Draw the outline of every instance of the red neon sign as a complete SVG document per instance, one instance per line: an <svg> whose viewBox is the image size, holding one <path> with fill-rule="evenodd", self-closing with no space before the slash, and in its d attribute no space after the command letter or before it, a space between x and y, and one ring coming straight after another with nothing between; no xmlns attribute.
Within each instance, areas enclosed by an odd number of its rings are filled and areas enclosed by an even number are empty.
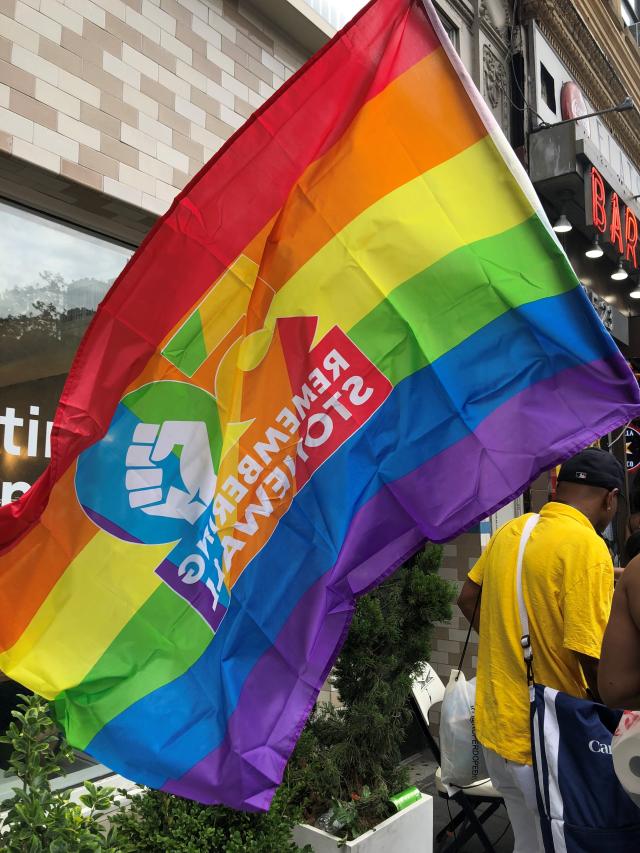
<svg viewBox="0 0 640 853"><path fill-rule="evenodd" d="M606 203L606 194L604 182L602 177L593 166L591 172L592 196L592 214L593 224L601 233L605 232L607 225L607 219L605 203Z"/></svg>
<svg viewBox="0 0 640 853"><path fill-rule="evenodd" d="M611 220L609 232L609 239L612 244L617 246L620 254L623 254L623 244L621 224L620 214L619 199L618 195L614 192L611 197Z"/></svg>
<svg viewBox="0 0 640 853"><path fill-rule="evenodd" d="M625 237L626 247L625 260L632 260L634 267L637 268L638 264L636 254L636 248L638 240L638 222L636 217L632 211L627 206L625 217Z"/></svg>
<svg viewBox="0 0 640 853"><path fill-rule="evenodd" d="M637 247L639 236L638 221L634 213L627 207L622 204L617 193L611 192L608 199L604 180L596 168L591 167L591 205L592 225L602 234L606 234L609 241L625 259L633 264L634 268L638 268Z"/></svg>

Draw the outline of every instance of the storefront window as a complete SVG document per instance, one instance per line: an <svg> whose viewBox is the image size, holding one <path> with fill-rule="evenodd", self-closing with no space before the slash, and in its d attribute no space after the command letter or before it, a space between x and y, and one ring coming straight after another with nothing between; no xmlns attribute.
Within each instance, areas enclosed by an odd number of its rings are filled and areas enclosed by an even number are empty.
<svg viewBox="0 0 640 853"><path fill-rule="evenodd" d="M131 255L132 250L60 224L15 207L0 203L0 381L0 500L3 505L22 495L46 467L50 453L49 443L51 424L60 394L75 351L100 301Z"/></svg>
<svg viewBox="0 0 640 853"><path fill-rule="evenodd" d="M366 5L367 0L307 0L309 5L334 27L338 29L342 27L360 10ZM459 50L459 30L447 15L436 4L437 12L446 31L455 48Z"/></svg>
<svg viewBox="0 0 640 853"><path fill-rule="evenodd" d="M61 391L77 347L100 301L131 255L133 250L0 201L0 503L5 504L22 496L45 469L50 456L50 430ZM0 672L0 731L6 728L19 686L9 681ZM0 751L0 769L6 766L6 751ZM84 759L78 756L79 767Z"/></svg>
<svg viewBox="0 0 640 853"><path fill-rule="evenodd" d="M455 49L459 52L459 29L441 8L436 5L436 10L442 24L449 38Z"/></svg>
<svg viewBox="0 0 640 853"><path fill-rule="evenodd" d="M367 0L308 0L309 5L334 27L339 28L343 26L366 4Z"/></svg>

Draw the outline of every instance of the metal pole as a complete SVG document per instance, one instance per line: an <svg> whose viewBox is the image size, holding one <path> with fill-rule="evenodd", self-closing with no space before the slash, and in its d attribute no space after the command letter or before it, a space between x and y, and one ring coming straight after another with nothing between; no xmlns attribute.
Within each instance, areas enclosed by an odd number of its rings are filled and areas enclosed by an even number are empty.
<svg viewBox="0 0 640 853"><path fill-rule="evenodd" d="M532 132L553 127L553 128L570 123L599 116L613 112L621 112L633 109L635 105L631 98L627 97L624 101L617 105L587 114L559 121L552 124L543 122L536 128Z"/></svg>

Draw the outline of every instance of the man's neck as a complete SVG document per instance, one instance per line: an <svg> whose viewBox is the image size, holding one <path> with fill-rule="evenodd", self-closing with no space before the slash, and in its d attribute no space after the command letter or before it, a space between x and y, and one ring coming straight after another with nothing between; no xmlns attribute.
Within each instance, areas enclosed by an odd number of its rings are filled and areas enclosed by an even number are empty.
<svg viewBox="0 0 640 853"><path fill-rule="evenodd" d="M593 508L577 500L564 500L556 498L555 502L571 507L579 512L587 518L597 532L595 513L594 514Z"/></svg>

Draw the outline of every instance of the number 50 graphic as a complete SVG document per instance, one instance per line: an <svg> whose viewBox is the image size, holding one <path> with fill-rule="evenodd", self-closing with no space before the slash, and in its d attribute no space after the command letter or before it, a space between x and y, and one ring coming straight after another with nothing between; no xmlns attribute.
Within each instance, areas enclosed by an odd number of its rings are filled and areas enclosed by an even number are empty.
<svg viewBox="0 0 640 853"><path fill-rule="evenodd" d="M76 480L78 499L86 512L99 526L120 538L152 544L182 540L191 525L196 524L213 500L224 430L231 432L233 385L241 344L240 335L229 337L245 316L253 290L257 286L267 294L266 303L270 303L272 292L257 275L258 265L241 255L220 278L164 347L161 355L185 375L186 382L162 381L148 384L128 394L120 403L106 437L80 456ZM232 341L217 366L206 364L211 355L227 338ZM203 370L207 376L193 376Z"/></svg>

